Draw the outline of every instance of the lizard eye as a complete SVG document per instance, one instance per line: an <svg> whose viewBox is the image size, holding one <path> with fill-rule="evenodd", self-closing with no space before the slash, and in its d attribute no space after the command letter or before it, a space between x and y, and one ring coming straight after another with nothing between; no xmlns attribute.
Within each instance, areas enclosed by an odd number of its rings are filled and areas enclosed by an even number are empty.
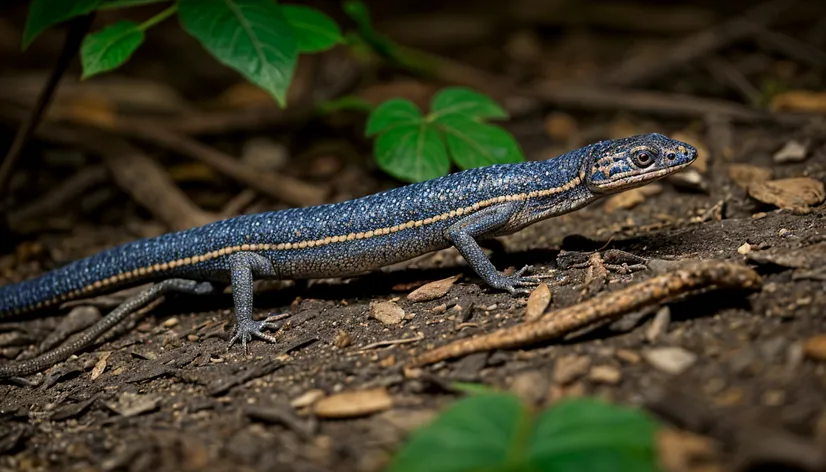
<svg viewBox="0 0 826 472"><path fill-rule="evenodd" d="M666 157L668 160L672 160L676 159L676 153L672 151L666 154Z"/></svg>
<svg viewBox="0 0 826 472"><path fill-rule="evenodd" d="M654 163L655 157L652 151L648 150L638 150L633 153L632 158L634 163L637 167L644 168L649 166Z"/></svg>

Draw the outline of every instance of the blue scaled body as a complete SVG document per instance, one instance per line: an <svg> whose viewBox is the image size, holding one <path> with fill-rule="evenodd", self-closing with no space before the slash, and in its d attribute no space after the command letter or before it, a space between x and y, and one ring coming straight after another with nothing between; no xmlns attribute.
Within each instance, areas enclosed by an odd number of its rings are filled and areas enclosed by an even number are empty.
<svg viewBox="0 0 826 472"><path fill-rule="evenodd" d="M0 318L52 306L68 300L85 297L143 283L173 278L232 283L240 339L245 342L252 336L268 338L260 332L261 323L252 321L252 281L257 278L282 279L326 278L361 274L438 249L455 246L486 285L513 293L537 281L521 270L509 277L496 270L479 247L478 240L512 233L536 221L573 211L604 196L652 182L689 165L697 157L695 148L657 133L595 143L549 160L489 166L465 171L344 202L325 205L240 216L183 231L128 243L71 263L33 279L0 287Z"/></svg>

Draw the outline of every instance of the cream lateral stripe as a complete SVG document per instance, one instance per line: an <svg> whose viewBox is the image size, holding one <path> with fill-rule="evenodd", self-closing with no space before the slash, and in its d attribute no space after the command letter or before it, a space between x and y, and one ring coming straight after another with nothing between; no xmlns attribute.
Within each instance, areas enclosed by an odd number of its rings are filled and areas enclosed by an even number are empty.
<svg viewBox="0 0 826 472"><path fill-rule="evenodd" d="M423 226L457 216L464 215L495 204L507 201L515 201L548 196L567 191L572 189L581 183L583 178L581 174L565 184L553 188L491 198L474 204L420 220L413 220L395 226L375 229L370 231L326 237L322 239L272 244L247 244L227 247L201 255L197 255L144 267L96 281L80 289L64 293L44 302L40 302L27 308L16 310L12 314L19 314L33 308L38 309L86 295L98 289L141 276L163 271L182 266L196 264L241 251L260 251L300 249L320 246L357 239L367 239L377 236L393 233L410 228Z"/></svg>

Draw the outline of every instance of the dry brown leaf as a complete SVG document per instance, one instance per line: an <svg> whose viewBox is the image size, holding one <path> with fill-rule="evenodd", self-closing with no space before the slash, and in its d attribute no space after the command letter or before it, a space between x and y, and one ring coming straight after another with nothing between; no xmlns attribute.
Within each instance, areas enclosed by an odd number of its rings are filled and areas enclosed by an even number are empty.
<svg viewBox="0 0 826 472"><path fill-rule="evenodd" d="M530 321L540 317L551 302L552 294L547 284L543 283L532 291L528 299L525 316L526 320Z"/></svg>
<svg viewBox="0 0 826 472"><path fill-rule="evenodd" d="M720 460L718 446L712 439L689 432L666 427L659 430L656 439L660 465L665 472L718 472L723 470Z"/></svg>
<svg viewBox="0 0 826 472"><path fill-rule="evenodd" d="M93 369L90 376L90 380L96 380L104 371L107 366L107 362L112 352L107 351L102 353L101 353L100 357Z"/></svg>
<svg viewBox="0 0 826 472"><path fill-rule="evenodd" d="M731 164L728 169L728 174L735 184L744 189L748 188L749 184L766 181L772 178L773 171L767 168L746 164Z"/></svg>
<svg viewBox="0 0 826 472"><path fill-rule="evenodd" d="M441 297L447 294L453 285L461 276L461 275L454 276L428 283L408 294L407 299L413 302L421 302L433 300Z"/></svg>
<svg viewBox="0 0 826 472"><path fill-rule="evenodd" d="M385 388L376 388L376 389L352 391L345 392L327 397L320 400L315 403L314 410L315 414L324 418L349 418L367 415L390 409L393 405L392 398Z"/></svg>
<svg viewBox="0 0 826 472"><path fill-rule="evenodd" d="M612 213L620 209L630 209L645 201L649 197L654 196L662 192L663 187L659 184L654 183L614 195L607 199L604 205L604 210L608 213Z"/></svg>
<svg viewBox="0 0 826 472"><path fill-rule="evenodd" d="M386 325L393 325L401 322L405 314L404 310L395 303L391 301L374 301L370 303L370 316Z"/></svg>
<svg viewBox="0 0 826 472"><path fill-rule="evenodd" d="M754 183L748 187L749 195L761 202L777 206L782 209L788 209L800 213L805 213L809 211L809 207L823 202L826 197L826 191L822 182L808 177L799 177Z"/></svg>
<svg viewBox="0 0 826 472"><path fill-rule="evenodd" d="M826 112L826 92L819 92L803 90L795 90L781 93L773 97L770 106L771 109L777 111L781 110L792 111L817 112Z"/></svg>
<svg viewBox="0 0 826 472"><path fill-rule="evenodd" d="M299 409L306 408L311 406L320 400L325 396L325 391L318 389L312 389L305 392L294 399L289 404L294 408Z"/></svg>

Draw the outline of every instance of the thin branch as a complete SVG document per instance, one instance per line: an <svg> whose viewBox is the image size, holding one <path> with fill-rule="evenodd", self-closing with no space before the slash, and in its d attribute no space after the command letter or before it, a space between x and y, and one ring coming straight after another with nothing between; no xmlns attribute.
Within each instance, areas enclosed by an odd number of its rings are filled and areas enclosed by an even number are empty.
<svg viewBox="0 0 826 472"><path fill-rule="evenodd" d="M42 118L44 111L50 103L59 82L80 47L82 41L93 21L95 13L71 19L62 49L43 89L38 97L37 101L18 131L10 149L0 167L0 200L5 193L7 185L13 170L26 144Z"/></svg>

